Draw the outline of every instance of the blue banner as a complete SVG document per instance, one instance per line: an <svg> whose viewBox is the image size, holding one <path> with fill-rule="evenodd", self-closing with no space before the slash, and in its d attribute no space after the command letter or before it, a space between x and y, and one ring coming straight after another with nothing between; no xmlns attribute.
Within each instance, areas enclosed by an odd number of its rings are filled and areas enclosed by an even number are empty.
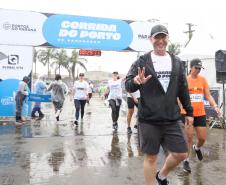
<svg viewBox="0 0 226 185"><path fill-rule="evenodd" d="M30 93L28 97L28 101L39 102L51 102L51 95L44 95L32 93Z"/></svg>
<svg viewBox="0 0 226 185"><path fill-rule="evenodd" d="M89 49L112 50L122 50L128 48L133 39L133 31L129 25L126 21L113 19L76 16L66 15L51 15L45 22L43 26L43 34L48 43L55 47L72 48L85 48Z"/></svg>
<svg viewBox="0 0 226 185"><path fill-rule="evenodd" d="M18 87L20 80L14 79L8 79L0 82L0 116L15 116L16 105L15 104L15 98ZM22 115L24 116L28 116L30 113L30 109L31 105L25 101L23 105Z"/></svg>
<svg viewBox="0 0 226 185"><path fill-rule="evenodd" d="M12 79L8 80L4 80L0 82L0 116L15 116L15 97L17 90L19 82L20 81L15 79Z"/></svg>

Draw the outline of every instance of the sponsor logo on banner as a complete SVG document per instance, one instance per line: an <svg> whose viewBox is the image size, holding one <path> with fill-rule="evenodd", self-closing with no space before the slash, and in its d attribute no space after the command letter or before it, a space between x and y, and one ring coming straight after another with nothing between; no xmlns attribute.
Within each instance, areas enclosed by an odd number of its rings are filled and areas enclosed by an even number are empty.
<svg viewBox="0 0 226 185"><path fill-rule="evenodd" d="M47 42L46 41L43 36L42 32L42 28L43 24L47 18L44 14L39 13L35 12L23 11L8 10L0 9L0 33L1 37L0 38L0 42L1 44L14 45L21 45L38 46L43 44Z"/></svg>
<svg viewBox="0 0 226 185"><path fill-rule="evenodd" d="M87 48L91 49L112 50L122 50L127 48L131 42L133 38L133 34L131 29L128 23L124 21L120 20L86 17L79 16L59 15L53 15L48 18L44 24L43 29L43 34L48 43L52 45L57 47L76 48Z"/></svg>
<svg viewBox="0 0 226 185"><path fill-rule="evenodd" d="M8 60L8 64L10 65L14 65L19 64L19 55L9 55Z"/></svg>
<svg viewBox="0 0 226 185"><path fill-rule="evenodd" d="M5 96L7 97L2 97L0 101L2 105L10 105L14 104L14 97L12 96L7 96L9 97Z"/></svg>
<svg viewBox="0 0 226 185"><path fill-rule="evenodd" d="M24 66L19 64L19 55L17 54L10 54L8 57L8 64L7 62L5 66L4 64L2 65L1 66L2 70L23 70L24 68Z"/></svg>
<svg viewBox="0 0 226 185"><path fill-rule="evenodd" d="M1 67L2 70L23 70L24 68L24 66L19 64L19 55L17 54L10 54L8 57L8 63L2 64Z"/></svg>
<svg viewBox="0 0 226 185"><path fill-rule="evenodd" d="M142 51L146 52L152 50L152 44L150 42L149 38L152 26L153 26L153 23L147 22L131 22L130 25L133 31L133 39L130 45L129 46L132 50L137 51Z"/></svg>
<svg viewBox="0 0 226 185"><path fill-rule="evenodd" d="M4 22L2 26L4 30L21 31L35 32L37 31L36 28L31 28L31 26L29 25L13 24L9 23L10 22Z"/></svg>
<svg viewBox="0 0 226 185"><path fill-rule="evenodd" d="M25 76L29 75L32 69L32 55L33 51L32 47L12 46L7 46L1 45L0 48L0 52L1 50L4 55L6 57L1 60L0 61L0 65L1 77L3 80L6 79L21 79Z"/></svg>

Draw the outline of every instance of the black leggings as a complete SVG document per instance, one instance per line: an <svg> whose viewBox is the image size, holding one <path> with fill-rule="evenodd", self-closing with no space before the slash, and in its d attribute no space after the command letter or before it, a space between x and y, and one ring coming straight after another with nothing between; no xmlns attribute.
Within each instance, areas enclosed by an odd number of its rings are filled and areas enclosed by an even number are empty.
<svg viewBox="0 0 226 185"><path fill-rule="evenodd" d="M114 123L118 121L120 108L122 100L120 99L115 100L111 99L109 100L109 104L112 110L112 120ZM117 104L116 106L116 102L117 100Z"/></svg>
<svg viewBox="0 0 226 185"><path fill-rule="evenodd" d="M81 108L81 119L83 119L84 114L84 110L86 102L86 100L80 100L74 99L74 104L76 109L75 116L76 120L80 119L79 118L79 114Z"/></svg>

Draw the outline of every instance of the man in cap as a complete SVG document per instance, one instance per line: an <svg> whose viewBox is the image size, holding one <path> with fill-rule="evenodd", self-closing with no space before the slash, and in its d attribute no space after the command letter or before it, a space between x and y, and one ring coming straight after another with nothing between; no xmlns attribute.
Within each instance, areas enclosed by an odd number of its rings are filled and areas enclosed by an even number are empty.
<svg viewBox="0 0 226 185"><path fill-rule="evenodd" d="M180 119L180 110L176 100L179 98L187 113L186 118L188 124L192 124L193 120L193 112L188 91L188 87L184 71L184 67L179 58L167 52L166 49L169 39L168 35L168 31L166 27L162 25L156 25L151 29L150 40L153 46L154 50L142 56L136 61L132 65L127 75L125 84L127 92L135 92L136 90L140 90L140 99L138 107L139 129L140 134L141 151L145 154L144 161L144 173L147 185L154 185L155 178L159 185L168 185L167 175L182 161L187 157L187 145L183 131L183 125ZM170 152L169 153L161 170L156 173L157 156L161 145Z"/></svg>
<svg viewBox="0 0 226 185"><path fill-rule="evenodd" d="M15 97L16 107L16 122L23 123L24 121L21 116L23 103L28 95L29 94L28 91L28 84L30 80L29 78L30 77L24 76L22 81L19 82L19 84L17 92Z"/></svg>

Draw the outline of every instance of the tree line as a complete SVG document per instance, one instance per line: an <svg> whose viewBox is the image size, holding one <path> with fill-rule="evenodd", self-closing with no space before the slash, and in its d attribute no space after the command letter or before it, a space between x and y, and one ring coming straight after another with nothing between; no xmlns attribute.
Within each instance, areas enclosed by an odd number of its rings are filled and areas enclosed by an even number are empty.
<svg viewBox="0 0 226 185"><path fill-rule="evenodd" d="M85 64L87 61L86 59L79 56L79 52L75 49L71 50L71 51L71 55L68 55L68 51L70 51L70 50L53 48L48 48L40 49L34 48L33 56L34 70L35 75L37 74L36 67L38 62L42 63L45 66L47 66L47 74L48 78L50 77L51 73L51 72L50 68L54 70L54 74L60 74L62 68L66 69L70 78L71 79L75 80L77 76L78 70L76 73L76 69L83 68L86 72L87 70Z"/></svg>
<svg viewBox="0 0 226 185"><path fill-rule="evenodd" d="M78 75L78 71L75 70L81 68L83 68L86 72L87 70L85 64L87 61L86 59L79 56L79 52L75 49L71 50L65 49L59 48L61 49L55 48L46 48L42 49L34 48L33 57L34 69L34 73L36 76L36 66L38 61L42 63L45 66L47 66L47 74L48 78L50 77L51 73L50 69L54 68L54 74L58 73L59 74L61 73L61 69L63 68L67 70L70 79L75 80ZM180 53L180 49L181 45L177 43L171 43L168 47L168 51L173 54L177 55ZM71 51L71 55L69 57L68 52Z"/></svg>

